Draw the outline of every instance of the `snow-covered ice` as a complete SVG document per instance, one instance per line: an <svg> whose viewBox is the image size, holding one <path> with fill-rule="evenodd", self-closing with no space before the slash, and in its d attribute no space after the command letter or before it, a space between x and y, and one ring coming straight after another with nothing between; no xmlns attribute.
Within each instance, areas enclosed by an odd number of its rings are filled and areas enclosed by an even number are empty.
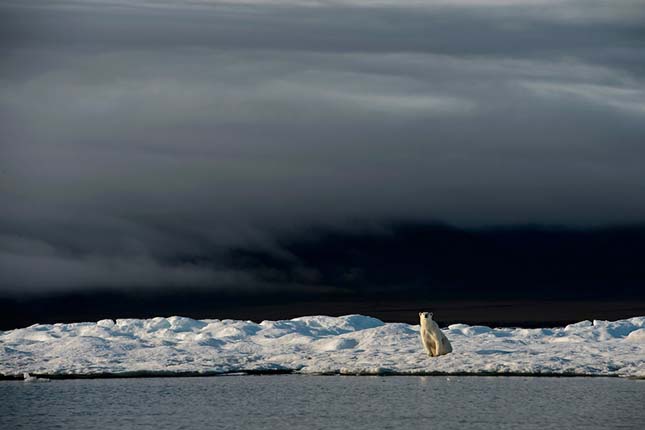
<svg viewBox="0 0 645 430"><path fill-rule="evenodd" d="M494 328L454 324L443 331L453 344L454 353L432 359L424 354L419 337L419 326L400 323L384 323L377 319L360 315L348 315L343 317L311 316L288 320L255 322L232 320L196 320L176 316L167 318L103 320L96 322L42 325L0 332L0 374L6 377L18 377L24 373L58 376L103 374L172 373L233 373L237 372L290 371L308 374L332 373L353 374L548 374L607 375L645 378L645 316L616 321L585 321L559 328Z"/></svg>

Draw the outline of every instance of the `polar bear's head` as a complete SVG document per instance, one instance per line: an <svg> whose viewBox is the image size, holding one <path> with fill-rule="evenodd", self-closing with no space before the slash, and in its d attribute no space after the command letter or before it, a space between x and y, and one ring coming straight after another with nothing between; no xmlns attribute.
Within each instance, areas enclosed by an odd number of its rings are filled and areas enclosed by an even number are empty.
<svg viewBox="0 0 645 430"><path fill-rule="evenodd" d="M421 321L430 320L432 320L433 314L432 312L419 312L419 316Z"/></svg>

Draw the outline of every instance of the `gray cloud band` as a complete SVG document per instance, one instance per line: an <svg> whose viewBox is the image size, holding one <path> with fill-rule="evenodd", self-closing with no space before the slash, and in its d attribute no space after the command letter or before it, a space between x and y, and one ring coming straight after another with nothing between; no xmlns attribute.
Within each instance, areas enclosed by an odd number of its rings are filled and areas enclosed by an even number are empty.
<svg viewBox="0 0 645 430"><path fill-rule="evenodd" d="M99 287L254 284L253 277L219 264L219 252L240 245L281 252L274 239L283 233L318 225L342 226L353 219L377 224L391 219L440 220L463 226L529 223L584 225L640 222L645 218L645 188L642 180L645 127L645 59L642 2L595 2L592 8L577 2L534 2L525 7L508 2L435 6L355 3L301 7L286 3L257 5L191 4L179 9L158 1L152 9L125 2L108 7L82 3L5 2L0 8L0 96L2 200L0 261L2 290ZM209 265L166 263L185 254L203 254L209 257Z"/></svg>

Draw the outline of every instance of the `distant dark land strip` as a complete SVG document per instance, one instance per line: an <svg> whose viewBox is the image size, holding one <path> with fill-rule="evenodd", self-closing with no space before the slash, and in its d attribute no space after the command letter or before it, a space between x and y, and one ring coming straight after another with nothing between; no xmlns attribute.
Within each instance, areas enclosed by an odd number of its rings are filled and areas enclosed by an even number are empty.
<svg viewBox="0 0 645 430"><path fill-rule="evenodd" d="M584 320L600 319L605 320L616 320L645 315L645 301L484 301L451 301L400 301L353 303L334 302L324 303L309 302L282 306L256 306L238 310L241 319L257 320L252 314L265 315L260 320L267 319L271 320L289 318L305 315L320 314L336 316L355 313L372 316L387 322L403 322L411 324L418 324L418 312L424 310L434 312L436 320L443 326L458 323L465 323L471 325L484 325L492 327L557 327ZM245 314L252 317L244 318Z"/></svg>
<svg viewBox="0 0 645 430"><path fill-rule="evenodd" d="M200 319L235 319L256 321L286 319L309 315L324 315L337 316L349 314L369 315L387 322L418 323L418 312L422 310L434 312L436 320L443 326L456 323L497 327L554 327L584 320L614 320L645 315L645 299L616 299L549 300L506 299L484 300L462 299L416 300L412 298L378 300L366 298L280 301L267 299L265 304L255 298L245 301L220 300L215 296L192 297L189 293L183 296L172 295L160 297L100 294L86 295L68 295L36 299L0 299L0 330L7 330L42 323L95 321L106 318L146 318L177 315Z"/></svg>

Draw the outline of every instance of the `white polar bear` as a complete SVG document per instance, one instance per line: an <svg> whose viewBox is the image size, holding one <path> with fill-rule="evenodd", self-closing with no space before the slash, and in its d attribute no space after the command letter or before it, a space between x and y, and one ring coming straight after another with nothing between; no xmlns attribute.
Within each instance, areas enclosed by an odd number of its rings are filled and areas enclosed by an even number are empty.
<svg viewBox="0 0 645 430"><path fill-rule="evenodd" d="M447 354L452 352L452 347L449 341L432 318L433 314L428 312L419 312L420 322L420 333L421 339L424 349L428 355L434 357Z"/></svg>

